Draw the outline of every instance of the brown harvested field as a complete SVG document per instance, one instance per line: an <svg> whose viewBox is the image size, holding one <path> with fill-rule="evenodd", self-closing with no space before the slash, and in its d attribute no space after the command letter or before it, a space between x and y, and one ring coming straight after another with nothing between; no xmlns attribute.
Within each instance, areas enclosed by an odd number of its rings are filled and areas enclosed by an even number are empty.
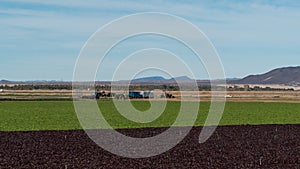
<svg viewBox="0 0 300 169"><path fill-rule="evenodd" d="M76 131L45 131L23 132L0 132L0 168L300 168L300 125L260 125L256 126L230 126L218 127L213 136L206 142L202 144L197 143L201 127L194 127L187 137L178 145L166 153L154 157L142 159L131 159L117 156L110 153L97 146L82 130ZM134 137L146 137L155 135L165 130L165 128L149 128L147 129L123 129L118 131Z"/></svg>
<svg viewBox="0 0 300 169"><path fill-rule="evenodd" d="M0 92L0 99L5 100L5 99L18 100L26 100L45 99L71 99L72 97L72 91L70 90L4 90L4 92Z"/></svg>
<svg viewBox="0 0 300 169"><path fill-rule="evenodd" d="M227 91L226 95L222 94L224 93L216 94L220 97L226 97L226 101L241 102L239 101L246 102L300 102L300 90L295 91ZM72 90L7 90L0 93L0 99L24 100L28 99L32 100L37 99L72 99ZM211 97L211 91L181 91L183 92L175 91L170 91L176 98L171 100L178 100L182 99L181 96L186 100L203 101L210 101ZM85 92L84 96L92 96L94 92L90 91ZM124 91L119 91L120 93L124 93ZM105 91L108 92L110 91Z"/></svg>
<svg viewBox="0 0 300 169"><path fill-rule="evenodd" d="M300 102L300 91L227 91L225 96L223 95L225 94L216 92L217 96L221 97L226 97L226 101L241 102ZM209 101L211 98L211 92L209 91L201 91L197 92L191 91L186 91L182 92L171 92L176 98L180 99L181 95L182 96L186 99L190 100L194 100Z"/></svg>

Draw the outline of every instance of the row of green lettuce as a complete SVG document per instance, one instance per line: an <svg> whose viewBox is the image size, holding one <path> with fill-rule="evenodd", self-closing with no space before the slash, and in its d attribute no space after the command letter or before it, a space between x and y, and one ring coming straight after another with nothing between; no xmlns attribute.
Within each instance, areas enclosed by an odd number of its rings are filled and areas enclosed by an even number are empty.
<svg viewBox="0 0 300 169"><path fill-rule="evenodd" d="M23 131L46 130L73 130L82 129L82 128L77 118L72 101L5 101L0 103L0 131ZM274 103L252 102L227 102L225 108L225 110L219 125L241 125L276 124L300 124L300 103ZM164 127L171 126L176 119L180 108L180 102L176 101L171 101L167 102L165 111L154 121L147 123L137 123L129 120L119 114L112 101L100 101L98 104L103 115L109 124L114 128L133 128L156 127ZM198 116L194 125L197 126L202 126L206 120L210 104L209 102L201 102ZM132 101L132 104L139 110L143 111L149 109L150 105L149 101Z"/></svg>

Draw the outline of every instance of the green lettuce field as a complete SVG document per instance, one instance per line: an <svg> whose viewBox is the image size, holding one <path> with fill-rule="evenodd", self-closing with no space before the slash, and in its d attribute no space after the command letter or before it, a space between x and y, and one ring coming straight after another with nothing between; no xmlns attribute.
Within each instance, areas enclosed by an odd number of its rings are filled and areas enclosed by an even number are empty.
<svg viewBox="0 0 300 169"><path fill-rule="evenodd" d="M0 131L21 131L44 130L73 130L82 129L76 115L72 101L5 101L0 103ZM245 125L249 124L253 125L262 124L300 124L300 103L285 103L241 102L227 102L225 109L220 125ZM163 114L157 119L149 123L142 124L133 122L128 120L118 113L112 101L99 101L98 103L101 111L106 119L113 128L134 128L157 127L163 127L172 125L177 116L181 102L169 101ZM201 102L198 117L194 126L202 126L207 116L210 104L209 102ZM149 102L145 101L132 101L132 103L138 110L147 110L150 106Z"/></svg>

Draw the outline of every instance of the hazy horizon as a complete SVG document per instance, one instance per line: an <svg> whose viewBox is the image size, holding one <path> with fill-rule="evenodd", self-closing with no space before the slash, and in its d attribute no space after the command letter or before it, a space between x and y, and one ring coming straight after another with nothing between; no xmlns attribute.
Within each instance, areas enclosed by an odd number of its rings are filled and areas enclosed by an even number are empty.
<svg viewBox="0 0 300 169"><path fill-rule="evenodd" d="M164 78L164 80L170 80L174 78L179 78L183 77L184 78L188 78L192 80L211 80L207 78L205 79L193 79L192 77L188 76L185 75L181 76L170 77L162 75L147 75L143 76L138 76L132 79L120 79L116 81L122 81L135 80L147 78L153 78L157 77L160 78ZM57 82L72 82L72 80L67 80L59 79L61 80L53 79L47 80L43 79L35 80L34 79L28 80L16 80L4 79L0 79L0 81L20 82L32 82L36 81L37 82L44 82L42 81L48 82L52 82L50 81ZM249 74L242 77L226 77L226 80L233 80L242 79L250 75L258 75L262 74L267 73L276 69L279 69L277 68L270 70L266 72L258 73L260 74ZM286 67L278 67L281 68L287 68L296 67L300 67L300 66L288 66ZM97 81L103 81L103 82L107 81L108 82L112 80L94 80ZM221 80L219 79L211 79L214 80Z"/></svg>

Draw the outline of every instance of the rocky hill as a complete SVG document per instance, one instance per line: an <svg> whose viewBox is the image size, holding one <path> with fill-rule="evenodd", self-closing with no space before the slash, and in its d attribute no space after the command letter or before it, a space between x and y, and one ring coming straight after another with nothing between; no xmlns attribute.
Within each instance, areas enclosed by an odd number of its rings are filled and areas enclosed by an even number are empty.
<svg viewBox="0 0 300 169"><path fill-rule="evenodd" d="M300 86L300 66L296 67L288 67L275 69L271 71L264 74L256 75L251 75L244 78L236 81L235 83L242 84L272 84L291 85Z"/></svg>

